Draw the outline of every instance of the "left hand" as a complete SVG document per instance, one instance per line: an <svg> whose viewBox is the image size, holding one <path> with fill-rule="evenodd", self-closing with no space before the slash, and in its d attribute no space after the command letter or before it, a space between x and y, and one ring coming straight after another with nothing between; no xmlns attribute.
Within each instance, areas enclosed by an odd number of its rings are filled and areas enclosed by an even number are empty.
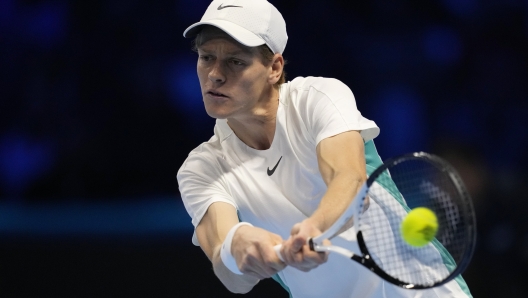
<svg viewBox="0 0 528 298"><path fill-rule="evenodd" d="M257 227L245 226L241 226L235 233L232 240L231 252L236 261L239 270L245 274L261 279L269 278L284 268L286 264L280 261L273 248L276 245L282 243L282 238L278 235Z"/></svg>
<svg viewBox="0 0 528 298"><path fill-rule="evenodd" d="M310 250L307 242L309 238L314 237L321 234L321 231L308 219L307 219L293 226L290 238L282 243L281 253L286 265L291 266L305 272L307 272L326 262L328 258L328 253L324 252L317 252ZM330 243L327 239L325 245L329 245Z"/></svg>

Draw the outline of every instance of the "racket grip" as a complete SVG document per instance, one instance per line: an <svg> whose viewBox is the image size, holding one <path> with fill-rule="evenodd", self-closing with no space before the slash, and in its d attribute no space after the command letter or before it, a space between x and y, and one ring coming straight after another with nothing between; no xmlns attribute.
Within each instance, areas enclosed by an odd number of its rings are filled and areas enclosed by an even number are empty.
<svg viewBox="0 0 528 298"><path fill-rule="evenodd" d="M281 244L277 244L279 245L275 245L274 248L275 251L279 259L283 262L284 262L284 260L280 251L280 250L282 246Z"/></svg>

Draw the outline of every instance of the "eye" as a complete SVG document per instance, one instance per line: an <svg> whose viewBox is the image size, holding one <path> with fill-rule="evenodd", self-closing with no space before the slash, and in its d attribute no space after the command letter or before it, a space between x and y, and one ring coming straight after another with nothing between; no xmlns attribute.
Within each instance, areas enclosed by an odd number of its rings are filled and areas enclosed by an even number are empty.
<svg viewBox="0 0 528 298"><path fill-rule="evenodd" d="M205 62L211 61L213 58L209 55L199 55L199 59Z"/></svg>
<svg viewBox="0 0 528 298"><path fill-rule="evenodd" d="M232 59L231 62L233 65L240 66L244 65L244 62L236 59Z"/></svg>

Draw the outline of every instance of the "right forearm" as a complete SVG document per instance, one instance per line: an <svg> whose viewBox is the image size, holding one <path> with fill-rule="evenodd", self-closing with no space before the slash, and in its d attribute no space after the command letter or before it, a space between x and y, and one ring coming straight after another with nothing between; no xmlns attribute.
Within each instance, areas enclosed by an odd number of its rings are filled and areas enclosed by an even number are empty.
<svg viewBox="0 0 528 298"><path fill-rule="evenodd" d="M282 238L278 235L274 234L262 229L250 226L239 223L236 210L232 205L222 202L218 202L211 205L199 224L196 228L196 234L201 247L209 259L212 263L215 274L228 290L235 293L247 293L258 283L260 279L267 278L283 269L285 265L279 260L273 248L274 245L282 243ZM230 254L235 251L239 257L238 264L226 263L230 266L243 266L248 273L239 275L234 273L236 271L235 267L231 267L231 270L223 263L221 255L221 249L225 241L231 241L232 247L228 250ZM229 260L224 253L224 259Z"/></svg>
<svg viewBox="0 0 528 298"><path fill-rule="evenodd" d="M213 267L214 272L219 279L230 292L243 294L249 292L259 281L259 279L245 274L243 275L238 275L230 271L223 263L220 256L220 245L214 251L211 260Z"/></svg>

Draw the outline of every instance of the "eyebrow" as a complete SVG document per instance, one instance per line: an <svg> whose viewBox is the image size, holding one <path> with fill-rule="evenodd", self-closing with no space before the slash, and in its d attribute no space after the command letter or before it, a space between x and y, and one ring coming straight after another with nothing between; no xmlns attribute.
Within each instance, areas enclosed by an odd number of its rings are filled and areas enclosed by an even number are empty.
<svg viewBox="0 0 528 298"><path fill-rule="evenodd" d="M249 50L237 50L235 51L226 53L229 55L233 56L242 55L240 54L245 55L249 55L247 54L251 55L253 53Z"/></svg>
<svg viewBox="0 0 528 298"><path fill-rule="evenodd" d="M247 55L249 54L250 56L252 53L252 52L249 47L246 49L240 49L232 51L227 52L226 54L229 56ZM207 53L211 53L211 51L209 51L203 48L203 46L199 47L197 49Z"/></svg>

